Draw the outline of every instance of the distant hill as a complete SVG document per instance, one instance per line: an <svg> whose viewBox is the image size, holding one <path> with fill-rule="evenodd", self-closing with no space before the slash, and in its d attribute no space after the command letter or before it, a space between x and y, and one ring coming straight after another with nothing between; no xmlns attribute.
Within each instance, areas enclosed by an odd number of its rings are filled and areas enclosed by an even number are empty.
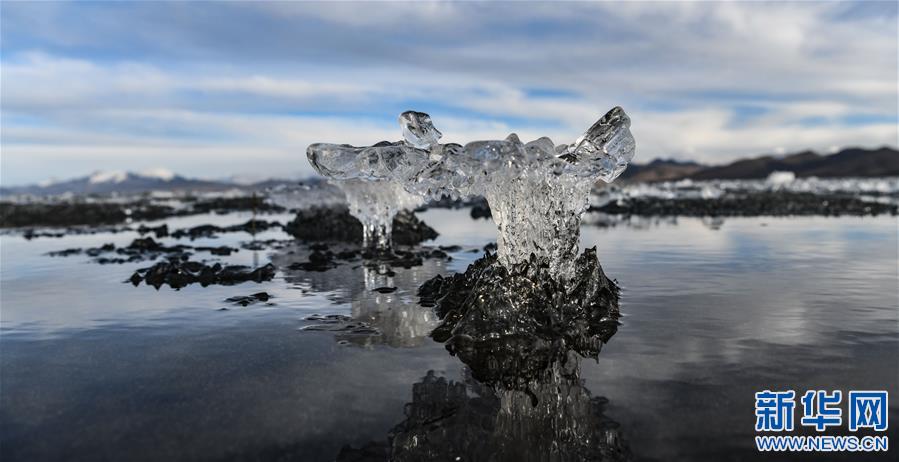
<svg viewBox="0 0 899 462"><path fill-rule="evenodd" d="M690 162L681 162L669 160L657 160L645 165L633 165L627 169L621 178L631 181L668 181L688 178L696 180L727 179L760 179L765 178L774 171L793 171L797 177L866 177L899 176L899 151L888 146L875 149L848 148L831 155L823 155L810 151L805 151L785 156L764 155L760 157L738 160L728 164L719 166L706 166Z"/></svg>
<svg viewBox="0 0 899 462"><path fill-rule="evenodd" d="M622 174L620 178L626 180L637 182L653 182L675 180L689 176L708 167L695 162L661 159L657 159L645 165L635 164L631 164Z"/></svg>
<svg viewBox="0 0 899 462"><path fill-rule="evenodd" d="M46 182L35 185L8 187L0 187L0 195L29 194L39 196L49 196L70 193L79 195L86 194L108 194L112 193L129 194L153 191L183 191L202 192L219 191L231 189L260 189L286 183L294 183L293 181L272 179L250 184L237 183L226 180L214 181L186 178L163 169L156 169L139 173L118 171L99 171L87 176L61 181Z"/></svg>
<svg viewBox="0 0 899 462"><path fill-rule="evenodd" d="M809 150L785 156L764 155L760 157L738 160L722 166L710 166L688 161L658 159L646 164L631 164L620 177L624 181L643 182L674 181L687 178L698 180L721 179L761 179L776 171L793 171L797 177L864 177L899 176L899 151L888 146L876 149L848 148L831 155L821 155ZM208 192L234 189L259 190L286 184L296 184L295 180L268 179L252 180L237 178L225 180L206 180L187 178L163 169L155 169L138 173L119 171L99 171L87 176L61 181L46 182L36 185L0 187L0 196L23 194L45 196L65 194L130 194L153 191L167 191Z"/></svg>

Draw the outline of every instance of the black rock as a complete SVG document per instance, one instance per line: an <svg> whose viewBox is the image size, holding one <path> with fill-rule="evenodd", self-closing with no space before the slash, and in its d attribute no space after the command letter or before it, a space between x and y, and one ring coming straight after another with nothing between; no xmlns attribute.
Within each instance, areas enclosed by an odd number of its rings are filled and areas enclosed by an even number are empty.
<svg viewBox="0 0 899 462"><path fill-rule="evenodd" d="M171 287L177 289L193 283L198 283L205 287L212 284L231 285L248 281L262 282L272 279L276 271L274 266L270 264L254 269L241 265L223 266L218 263L210 266L200 262L177 260L161 262L150 267L137 270L129 280L132 284L137 285L142 281L157 288L167 284Z"/></svg>
<svg viewBox="0 0 899 462"><path fill-rule="evenodd" d="M52 226L59 227L78 225L103 225L121 223L130 218L136 220L152 220L164 218L175 214L175 210L171 207L152 204L141 201L134 202L129 204L73 201L71 202L37 203L22 203L0 202L0 227Z"/></svg>
<svg viewBox="0 0 899 462"><path fill-rule="evenodd" d="M213 255L220 256L228 256L235 252L238 252L238 249L230 247L225 246L213 247L204 247L195 247L194 250L199 251L206 251Z"/></svg>
<svg viewBox="0 0 899 462"><path fill-rule="evenodd" d="M899 212L899 205L866 201L854 196L838 194L817 194L802 192L778 191L766 191L764 192L728 193L716 199L688 198L667 199L650 197L635 197L609 203L601 207L591 207L591 210L613 215L717 217L746 216L808 216L815 215L830 216L849 215L860 216L886 214L895 215Z"/></svg>
<svg viewBox="0 0 899 462"><path fill-rule="evenodd" d="M69 248L71 249L66 249L58 251L52 251L47 253L47 255L52 256L68 256L81 254L83 250L82 248Z"/></svg>
<svg viewBox="0 0 899 462"><path fill-rule="evenodd" d="M470 215L472 219L487 219L492 218L492 214L488 204L487 205L486 201L482 203L477 203L473 205L470 211Z"/></svg>
<svg viewBox="0 0 899 462"><path fill-rule="evenodd" d="M261 292L253 294L246 296L241 296L231 297L225 300L228 302L243 306L246 306L260 302L266 302L270 300L272 296L265 292Z"/></svg>
<svg viewBox="0 0 899 462"><path fill-rule="evenodd" d="M438 276L424 283L418 290L422 306L433 306L442 323L430 334L436 341L446 343L447 349L472 367L476 379L489 382L503 382L504 386L513 388L521 386L533 378L519 369L524 366L517 362L522 349L538 352L528 361L536 373L546 369L544 362L555 361L557 352L573 351L583 356L595 356L617 330L619 314L619 290L616 284L604 275L594 249L588 249L575 260L573 276L563 281L549 271L549 263L532 255L531 259L508 268L498 263L496 254L489 254L471 264L465 272L446 277ZM540 357L545 349L545 361L532 359ZM485 364L469 364L483 360Z"/></svg>
<svg viewBox="0 0 899 462"><path fill-rule="evenodd" d="M358 243L362 242L362 224L350 214L346 207L315 207L299 211L295 219L284 226L285 231L298 239L308 241L334 241ZM421 221L411 212L403 211L394 218L393 227L393 242L398 245L415 245L438 236L437 232Z"/></svg>
<svg viewBox="0 0 899 462"><path fill-rule="evenodd" d="M398 287L379 287L372 290L375 292L381 293L383 294L392 293L396 291Z"/></svg>
<svg viewBox="0 0 899 462"><path fill-rule="evenodd" d="M153 233L157 238L168 237L169 233L167 224L163 224L155 227L149 227L142 225L137 229L138 233L142 235Z"/></svg>

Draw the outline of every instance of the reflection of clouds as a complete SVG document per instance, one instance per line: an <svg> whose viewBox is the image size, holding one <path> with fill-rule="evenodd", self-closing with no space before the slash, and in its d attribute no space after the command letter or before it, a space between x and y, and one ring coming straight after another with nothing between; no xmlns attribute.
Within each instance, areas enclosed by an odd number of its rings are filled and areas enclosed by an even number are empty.
<svg viewBox="0 0 899 462"><path fill-rule="evenodd" d="M838 328L874 334L894 332L897 319L895 218L802 218L731 218L717 231L706 228L699 219L680 218L677 226L656 227L652 232L632 232L625 228L603 229L582 227L582 246L597 245L605 269L623 281L622 308L625 335L612 347L659 357L659 361L651 360L627 365L650 377L668 377L686 364L700 364L715 358L738 363L757 353L744 343L751 340L778 345L827 345ZM674 331L666 326L679 325ZM673 361L670 352L677 352Z"/></svg>

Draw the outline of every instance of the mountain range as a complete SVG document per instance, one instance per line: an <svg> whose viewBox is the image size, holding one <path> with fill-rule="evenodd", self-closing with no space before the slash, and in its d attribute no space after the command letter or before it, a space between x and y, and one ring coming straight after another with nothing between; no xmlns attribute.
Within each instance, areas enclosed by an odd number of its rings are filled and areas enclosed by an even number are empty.
<svg viewBox="0 0 899 462"><path fill-rule="evenodd" d="M784 156L767 155L751 158L738 160L728 164L715 166L672 160L655 160L647 164L631 164L621 176L622 179L633 182L673 181L683 179L703 180L720 179L762 179L776 171L787 171L795 173L797 177L820 177L824 178L845 177L866 177L899 176L899 151L888 146L875 149L848 148L829 155L822 155L809 150Z"/></svg>
<svg viewBox="0 0 899 462"><path fill-rule="evenodd" d="M210 192L236 189L259 190L285 183L295 183L295 181L270 179L252 183L230 180L206 180L184 177L164 169L154 169L137 173L121 171L98 171L86 176L60 181L49 181L34 185L6 187L0 187L0 196L20 194L28 194L42 196L62 195L67 193L78 194L96 194L101 195L113 193L129 194L153 191L171 191Z"/></svg>
<svg viewBox="0 0 899 462"><path fill-rule="evenodd" d="M684 179L704 180L715 179L761 179L776 171L793 171L797 177L862 177L899 176L899 151L888 146L874 149L848 148L830 155L822 155L809 150L785 156L766 155L758 157L738 160L728 164L715 166L686 161L657 159L646 164L631 164L620 178L630 182L646 182L669 181ZM297 181L272 179L249 183L245 181L227 180L206 180L184 177L163 169L155 169L138 173L119 171L99 171L87 176L61 181L52 181L34 185L7 187L0 187L0 196L19 194L28 194L41 196L58 195L67 193L84 194L137 193L151 191L182 191L209 192L233 189L260 190L282 184L291 184Z"/></svg>

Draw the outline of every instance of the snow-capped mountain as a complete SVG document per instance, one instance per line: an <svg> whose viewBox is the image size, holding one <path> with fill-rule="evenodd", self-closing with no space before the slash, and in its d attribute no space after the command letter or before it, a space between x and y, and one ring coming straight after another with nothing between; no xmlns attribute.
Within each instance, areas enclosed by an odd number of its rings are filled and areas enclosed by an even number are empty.
<svg viewBox="0 0 899 462"><path fill-rule="evenodd" d="M0 195L16 194L55 195L68 193L83 194L136 193L150 191L207 191L228 189L236 187L233 183L186 178L175 174L168 170L160 168L142 171L138 173L123 171L98 171L86 176L68 180L50 180L34 185L0 188Z"/></svg>

